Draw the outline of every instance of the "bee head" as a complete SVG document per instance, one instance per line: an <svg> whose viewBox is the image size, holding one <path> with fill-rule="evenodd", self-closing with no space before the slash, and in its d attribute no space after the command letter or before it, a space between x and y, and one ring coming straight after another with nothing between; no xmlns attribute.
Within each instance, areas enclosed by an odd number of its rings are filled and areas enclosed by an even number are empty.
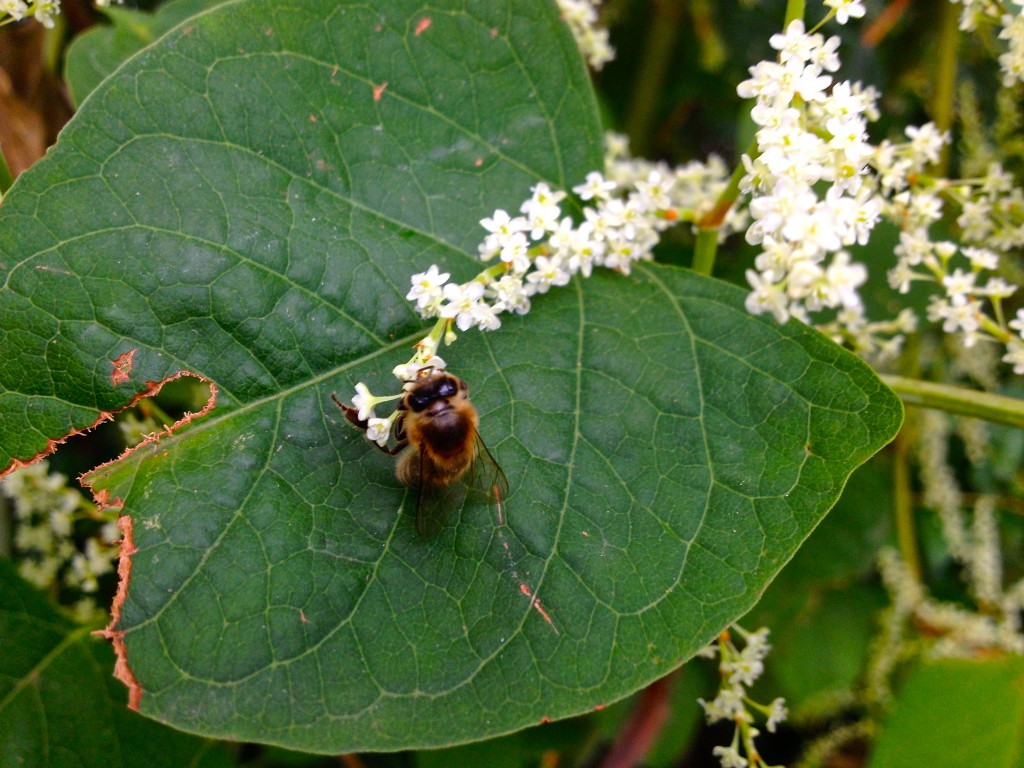
<svg viewBox="0 0 1024 768"><path fill-rule="evenodd" d="M452 375L442 372L437 372L425 378L417 380L407 394L405 401L408 409L417 413L421 412L440 400L447 400L462 392L468 391L468 387L464 382Z"/></svg>

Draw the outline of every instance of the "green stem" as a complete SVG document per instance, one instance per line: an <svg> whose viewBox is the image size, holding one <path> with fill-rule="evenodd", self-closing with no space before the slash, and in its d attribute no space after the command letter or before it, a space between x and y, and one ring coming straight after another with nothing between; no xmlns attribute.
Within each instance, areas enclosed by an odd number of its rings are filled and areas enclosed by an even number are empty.
<svg viewBox="0 0 1024 768"><path fill-rule="evenodd" d="M957 67L958 30L960 5L946 2L941 6L940 33L937 49L937 62L933 92L930 105L931 116L938 129L943 132L951 129L953 124ZM945 177L948 169L950 145L946 144L943 148L939 161L929 170L936 176Z"/></svg>
<svg viewBox="0 0 1024 768"><path fill-rule="evenodd" d="M718 229L703 228L698 231L695 246L692 269L700 274L711 276L713 271L718 245Z"/></svg>
<svg viewBox="0 0 1024 768"><path fill-rule="evenodd" d="M664 83L674 51L677 47L683 4L671 0L667 2L652 3L653 23L648 25L649 33L644 46L644 54L635 79L626 127L632 149L636 156L645 156L650 146L650 129L655 117L656 106L660 103L659 96L664 92Z"/></svg>
<svg viewBox="0 0 1024 768"><path fill-rule="evenodd" d="M166 428L176 423L177 420L173 418L168 414L157 404L153 398L147 398L139 402L139 409L144 416L152 418Z"/></svg>
<svg viewBox="0 0 1024 768"><path fill-rule="evenodd" d="M1024 400L968 389L890 375L881 375L882 381L894 391L906 405L939 410L959 415L1017 427L1024 427Z"/></svg>
<svg viewBox="0 0 1024 768"><path fill-rule="evenodd" d="M692 268L699 273L710 276L712 274L718 246L718 230L724 220L726 214L738 198L740 181L747 172L741 161L735 168L727 186L719 195L712 209L695 222L698 232ZM756 157L758 150L756 139L746 148L746 154L751 157Z"/></svg>
<svg viewBox="0 0 1024 768"><path fill-rule="evenodd" d="M803 19L805 11L805 0L788 0L787 4L783 29L787 28L789 23L797 19Z"/></svg>
<svg viewBox="0 0 1024 768"><path fill-rule="evenodd" d="M922 572L917 543L916 528L913 513L913 498L910 469L912 444L914 439L913 432L913 420L909 418L894 440L893 473L893 499L895 524L898 544L902 559L915 579L921 580Z"/></svg>
<svg viewBox="0 0 1024 768"><path fill-rule="evenodd" d="M911 466L913 461L913 449L918 435L917 430L920 414L912 409L906 416L904 422L893 443L893 471L892 476L893 498L893 513L898 544L902 559L913 576L920 581L922 573L914 509ZM901 359L900 371L905 374L904 380L913 381L913 377L920 369L920 354L919 336L910 333L906 341Z"/></svg>

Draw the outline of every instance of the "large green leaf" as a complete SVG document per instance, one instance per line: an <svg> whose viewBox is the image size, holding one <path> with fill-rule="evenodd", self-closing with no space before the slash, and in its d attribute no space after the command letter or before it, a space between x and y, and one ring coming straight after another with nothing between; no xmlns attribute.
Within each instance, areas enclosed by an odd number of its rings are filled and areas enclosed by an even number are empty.
<svg viewBox="0 0 1024 768"><path fill-rule="evenodd" d="M416 537L411 496L394 478L392 464L346 425L329 398L364 380L376 391L398 388L389 373L425 330L404 298L410 275L436 262L462 279L474 274L480 217L516 205L539 179L566 188L600 165L600 132L585 72L553 5L539 1L365 5L261 1L229 4L190 20L127 63L91 95L47 159L18 181L0 212L0 259L7 273L0 301L2 448L22 460L181 370L206 378L218 388L211 414L89 476L94 488L122 501L136 545L119 626L144 713L189 731L324 752L445 745L504 733L619 699L671 670L750 606L836 500L850 472L893 436L900 420L900 404L864 364L795 322L783 328L745 314L741 290L673 268L643 266L630 278L605 273L536 300L533 312L490 335L468 334L444 356L473 389L485 438L511 481L503 525L492 508L468 506L430 542Z"/></svg>
<svg viewBox="0 0 1024 768"><path fill-rule="evenodd" d="M65 70L65 77L74 102L79 105L100 83L128 58L169 30L191 16L217 4L224 0L172 0L161 5L155 13L111 5L101 11L109 17L110 25L97 25L74 38L68 48Z"/></svg>
<svg viewBox="0 0 1024 768"><path fill-rule="evenodd" d="M985 766L989 768L1018 768L1024 755L1024 660L1016 655L1001 658L979 659L945 659L924 663L912 670L896 697L890 714L884 722L869 762L870 768L914 768L925 765L935 768L960 768L964 766Z"/></svg>
<svg viewBox="0 0 1024 768"><path fill-rule="evenodd" d="M124 709L122 688L109 674L114 657L109 647L93 638L87 628L77 626L54 609L39 592L17 577L11 564L0 557L0 635L3 652L0 656L0 765L27 768L55 768L65 766L80 768L115 768L145 765L154 768L178 768L183 765L210 768L232 765L232 761L212 743L182 734L169 734L155 724Z"/></svg>

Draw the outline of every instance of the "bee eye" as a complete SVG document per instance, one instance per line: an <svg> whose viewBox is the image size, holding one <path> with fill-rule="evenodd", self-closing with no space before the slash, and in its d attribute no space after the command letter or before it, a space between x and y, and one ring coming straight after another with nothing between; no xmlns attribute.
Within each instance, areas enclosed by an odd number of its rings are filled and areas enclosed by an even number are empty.
<svg viewBox="0 0 1024 768"><path fill-rule="evenodd" d="M449 379L444 381L439 389L439 395L443 397L449 397L455 395L457 391L457 389L453 382Z"/></svg>

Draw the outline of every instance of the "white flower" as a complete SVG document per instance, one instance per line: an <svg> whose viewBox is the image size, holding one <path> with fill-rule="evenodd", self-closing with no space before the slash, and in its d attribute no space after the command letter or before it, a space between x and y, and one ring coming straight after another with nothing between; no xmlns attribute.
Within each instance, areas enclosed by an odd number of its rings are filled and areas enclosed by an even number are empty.
<svg viewBox="0 0 1024 768"><path fill-rule="evenodd" d="M54 18L60 11L60 0L36 0L33 15L36 20L43 26L49 29L53 28L55 24Z"/></svg>
<svg viewBox="0 0 1024 768"><path fill-rule="evenodd" d="M21 20L29 10L29 6L21 0L0 0L0 14L7 14L16 21Z"/></svg>
<svg viewBox="0 0 1024 768"><path fill-rule="evenodd" d="M942 284L946 288L947 294L950 298L962 295L969 295L974 291L975 273L964 273L961 269L957 268L951 275L947 275L942 278Z"/></svg>
<svg viewBox="0 0 1024 768"><path fill-rule="evenodd" d="M511 235L504 243L499 254L501 261L510 264L514 273L523 274L529 269L531 262L529 251L529 242L525 233L518 232Z"/></svg>
<svg viewBox="0 0 1024 768"><path fill-rule="evenodd" d="M448 303L441 309L441 316L445 318L454 318L456 324L460 330L465 331L472 326L479 312L476 306L481 300L484 290L484 285L480 282L475 280L463 285L458 285L450 283L444 286L444 297Z"/></svg>
<svg viewBox="0 0 1024 768"><path fill-rule="evenodd" d="M980 302L970 298L965 294L953 294L948 301L932 296L928 311L929 320L934 321L943 320L943 330L948 333L963 331L965 335L964 343L966 347L971 348L977 340L976 334L980 327L981 309Z"/></svg>
<svg viewBox="0 0 1024 768"><path fill-rule="evenodd" d="M1017 331L1024 337L1024 309L1018 309L1016 313L1016 317L1008 323L1009 327Z"/></svg>
<svg viewBox="0 0 1024 768"><path fill-rule="evenodd" d="M846 24L850 18L862 18L865 14L866 10L863 4L863 0L824 0L824 6L832 8L836 10L835 18L838 24Z"/></svg>
<svg viewBox="0 0 1024 768"><path fill-rule="evenodd" d="M638 192L637 200L640 205L641 210L663 210L671 208L672 204L669 195L674 185L674 178L666 177L658 170L652 170L648 175L646 180L638 180L635 185Z"/></svg>
<svg viewBox="0 0 1024 768"><path fill-rule="evenodd" d="M94 538L86 540L84 553L75 553L71 560L72 571L68 575L68 581L71 586L76 586L86 592L95 592L98 588L97 576L114 571L112 561L117 553L116 548L108 546L104 547Z"/></svg>
<svg viewBox="0 0 1024 768"><path fill-rule="evenodd" d="M997 254L986 248L968 247L962 247L962 253L969 259L972 269L979 270L984 269L993 270L997 268L999 263L999 258Z"/></svg>
<svg viewBox="0 0 1024 768"><path fill-rule="evenodd" d="M615 189L617 185L614 181L606 180L600 172L594 171L587 174L586 178L584 183L573 187L573 191L581 200L586 201L591 199L600 200L608 200Z"/></svg>
<svg viewBox="0 0 1024 768"><path fill-rule="evenodd" d="M1002 357L1002 361L1013 365L1014 374L1024 374L1024 341L1016 339L1011 339L1007 344L1007 353Z"/></svg>
<svg viewBox="0 0 1024 768"><path fill-rule="evenodd" d="M563 286L567 284L571 276L562 259L555 257L548 258L543 256L538 256L534 263L534 269L526 275L529 293L546 293L551 286Z"/></svg>
<svg viewBox="0 0 1024 768"><path fill-rule="evenodd" d="M867 270L864 265L851 261L849 253L845 251L839 251L826 271L826 278L829 285L830 299L828 306L835 306L840 304L844 307L849 308L860 306L861 302L857 289L867 281Z"/></svg>
<svg viewBox="0 0 1024 768"><path fill-rule="evenodd" d="M976 292L997 299L1007 298L1017 291L1017 286L1012 285L1002 278L998 277L993 277L988 280L985 285L978 288Z"/></svg>
<svg viewBox="0 0 1024 768"><path fill-rule="evenodd" d="M530 300L525 290L522 278L516 275L508 274L488 286L488 292L495 300L494 308L496 312L507 311L513 311L523 316L530 310Z"/></svg>
<svg viewBox="0 0 1024 768"><path fill-rule="evenodd" d="M374 415L374 408L378 400L370 392L367 386L362 382L358 382L355 386L356 394L352 399L352 404L358 411L358 419L361 421L366 421Z"/></svg>
<svg viewBox="0 0 1024 768"><path fill-rule="evenodd" d="M426 316L434 316L443 297L442 287L450 277L450 273L440 273L437 265L431 265L426 272L413 275L412 279L412 287L405 299L415 301L419 310Z"/></svg>
<svg viewBox="0 0 1024 768"><path fill-rule="evenodd" d="M781 324L786 322L789 318L786 295L777 285L764 281L758 273L752 270L746 270L746 278L754 290L746 297L745 305L748 312L756 315L768 311L772 313L776 321Z"/></svg>
<svg viewBox="0 0 1024 768"><path fill-rule="evenodd" d="M471 312L471 324L476 326L483 330L490 331L497 330L501 325L500 318L497 317L498 309L483 301L479 301L472 305Z"/></svg>
<svg viewBox="0 0 1024 768"><path fill-rule="evenodd" d="M557 229L560 216L562 212L559 203L565 196L564 192L553 192L547 184L539 183L531 189L533 193L530 199L523 203L520 210L525 214L527 225L530 229L530 237L536 241L542 239L547 232L553 232Z"/></svg>
<svg viewBox="0 0 1024 768"><path fill-rule="evenodd" d="M712 751L714 756L718 757L722 768L747 768L748 762L737 750L734 746L715 746Z"/></svg>
<svg viewBox="0 0 1024 768"><path fill-rule="evenodd" d="M940 132L934 123L927 123L921 127L909 126L904 131L911 141L911 147L915 155L922 157L929 163L939 162L942 146L949 141L948 133Z"/></svg>
<svg viewBox="0 0 1024 768"><path fill-rule="evenodd" d="M788 712L784 698L778 697L772 701L769 707L769 713L766 725L767 730L771 733L775 732L777 724L783 722L787 718Z"/></svg>
<svg viewBox="0 0 1024 768"><path fill-rule="evenodd" d="M392 419L372 418L368 420L368 427L366 431L366 438L382 446L386 444L390 435L392 426Z"/></svg>
<svg viewBox="0 0 1024 768"><path fill-rule="evenodd" d="M522 217L511 218L505 210L497 209L492 217L481 219L480 224L490 233L479 247L480 258L485 261L502 252L506 247L510 239L517 235L525 241L525 230L529 229L526 219Z"/></svg>

